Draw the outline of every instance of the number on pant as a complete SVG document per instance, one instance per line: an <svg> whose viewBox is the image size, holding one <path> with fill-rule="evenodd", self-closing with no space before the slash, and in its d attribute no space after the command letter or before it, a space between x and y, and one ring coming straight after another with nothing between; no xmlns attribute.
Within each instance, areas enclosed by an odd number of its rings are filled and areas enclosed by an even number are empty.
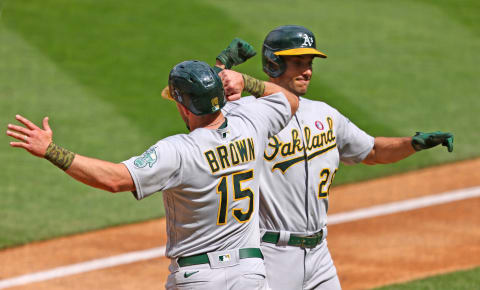
<svg viewBox="0 0 480 290"><path fill-rule="evenodd" d="M241 200L247 198L249 202L248 208L245 211L241 208L236 208L232 209L232 215L238 222L242 223L246 222L250 219L254 209L254 192L249 188L242 189L242 182L250 180L253 178L253 169L243 172L236 173L228 176L223 176L217 186L217 192L220 196L218 212L217 217L217 225L224 225L227 223L228 209L228 178L233 184L233 200L236 201Z"/></svg>
<svg viewBox="0 0 480 290"><path fill-rule="evenodd" d="M337 169L336 168L332 175L331 172L329 168L324 168L320 173L320 179L321 181L319 185L318 198L327 198L329 194L329 190L333 182L333 180L337 171ZM328 187L326 186L327 184L328 182Z"/></svg>

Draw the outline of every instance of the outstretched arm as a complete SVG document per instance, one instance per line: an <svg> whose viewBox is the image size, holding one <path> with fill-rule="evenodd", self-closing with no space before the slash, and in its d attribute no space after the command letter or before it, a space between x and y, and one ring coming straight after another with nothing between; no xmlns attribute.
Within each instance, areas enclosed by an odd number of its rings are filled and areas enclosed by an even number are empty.
<svg viewBox="0 0 480 290"><path fill-rule="evenodd" d="M124 164L120 163L114 163L97 159L91 158L76 154L72 164L65 172L72 177L81 182L90 186L105 190L114 193L128 191L135 191L136 189L132 178L128 170Z"/></svg>
<svg viewBox="0 0 480 290"><path fill-rule="evenodd" d="M8 126L7 135L19 140L19 142L9 142L12 147L22 148L29 152L33 155L41 158L45 158L77 180L85 184L98 188L112 192L129 191L134 191L136 187L128 170L124 165L87 157L75 154L54 144L52 140L53 133L48 122L48 117L43 118L43 129L37 126L29 120L17 114L16 119L26 127L10 124Z"/></svg>
<svg viewBox="0 0 480 290"><path fill-rule="evenodd" d="M412 146L410 137L376 137L374 141L374 146L363 162L364 163L369 165L393 163L401 160L406 158L416 152Z"/></svg>
<svg viewBox="0 0 480 290"><path fill-rule="evenodd" d="M453 134L436 131L438 132L428 133L417 132L415 136L411 137L376 137L374 143L374 147L363 161L363 163L371 165L393 163L404 159L418 151L431 148L441 144L442 145L447 147L449 152L453 152Z"/></svg>

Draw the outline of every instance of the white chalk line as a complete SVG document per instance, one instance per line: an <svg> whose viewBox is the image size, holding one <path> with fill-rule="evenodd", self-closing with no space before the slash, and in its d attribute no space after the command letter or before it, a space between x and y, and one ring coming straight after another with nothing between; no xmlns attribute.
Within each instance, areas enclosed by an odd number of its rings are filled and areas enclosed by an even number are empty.
<svg viewBox="0 0 480 290"><path fill-rule="evenodd" d="M115 256L54 268L50 270L33 273L2 280L0 280L0 289L1 289L68 276L122 265L156 258L163 257L165 252L165 247L159 247L141 251L137 251ZM329 216L328 221L329 225L337 224L390 214L401 212L458 201L471 198L480 197L480 186L478 186L449 192L396 202L375 206L343 213L333 214Z"/></svg>
<svg viewBox="0 0 480 290"><path fill-rule="evenodd" d="M330 215L328 217L328 225L343 223L368 218L385 215L427 207L471 198L480 197L480 186L447 192L440 194L433 195L396 202L379 205L357 210Z"/></svg>
<svg viewBox="0 0 480 290"><path fill-rule="evenodd" d="M65 266L54 268L50 270L33 273L15 277L10 279L0 280L0 289L17 286L68 276L87 272L137 262L144 260L149 260L154 258L163 257L165 252L165 247L159 247L146 250L132 252L106 258L97 259L85 262Z"/></svg>

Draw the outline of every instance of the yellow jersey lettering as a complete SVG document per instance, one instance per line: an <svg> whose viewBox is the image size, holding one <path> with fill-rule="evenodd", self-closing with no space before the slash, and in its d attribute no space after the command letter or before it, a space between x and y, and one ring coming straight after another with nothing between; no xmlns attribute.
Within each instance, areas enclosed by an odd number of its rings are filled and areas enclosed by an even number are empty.
<svg viewBox="0 0 480 290"><path fill-rule="evenodd" d="M250 138L246 141L248 141L249 149L249 160L255 160L255 154L253 138Z"/></svg>
<svg viewBox="0 0 480 290"><path fill-rule="evenodd" d="M290 142L282 142L277 136L271 137L264 153L264 159L268 161L274 160L278 156L279 152L283 158L280 158L272 167L272 171L279 168L283 173L290 167L297 163L312 159L329 151L336 148L333 119L331 117L327 117L328 130L324 131L323 125L319 134L312 134L312 129L307 126L303 127L304 139L302 140L298 130L293 128L291 131L292 138ZM298 155L297 154L305 150L306 149L306 154Z"/></svg>
<svg viewBox="0 0 480 290"><path fill-rule="evenodd" d="M238 153L234 144L235 143L230 143L229 145L230 153L232 164L232 165L236 165L240 163L240 162L239 158Z"/></svg>
<svg viewBox="0 0 480 290"><path fill-rule="evenodd" d="M292 132L292 142L294 146L294 152L293 152L294 154L296 149L299 153L300 152L304 150L304 145L303 147L302 141L299 137L299 132L295 129L293 129Z"/></svg>
<svg viewBox="0 0 480 290"><path fill-rule="evenodd" d="M249 162L252 160L255 160L255 151L253 138L248 138L229 143L225 145L218 146L215 150L208 150L204 152L204 155L212 173L215 173L221 169L226 169L232 166Z"/></svg>
<svg viewBox="0 0 480 290"><path fill-rule="evenodd" d="M209 151L204 152L204 154L210 167L212 173L213 173L217 172L220 168L213 150L209 150Z"/></svg>
<svg viewBox="0 0 480 290"><path fill-rule="evenodd" d="M246 148L246 144L245 139L240 140L235 142L238 150L239 156L240 154L241 163L247 162L245 161L248 160L247 152Z"/></svg>
<svg viewBox="0 0 480 290"><path fill-rule="evenodd" d="M266 151L265 149L264 155L264 159L270 161L274 159L278 153L280 148L281 148L282 143L279 141L278 137L274 136L275 137L271 137L269 141L268 147L273 148L273 151L271 155L268 155L267 149Z"/></svg>
<svg viewBox="0 0 480 290"><path fill-rule="evenodd" d="M231 166L230 165L230 164L227 157L228 157L227 149L226 146L220 146L218 147L217 148L217 154L218 154L222 169L224 169Z"/></svg>
<svg viewBox="0 0 480 290"><path fill-rule="evenodd" d="M329 118L328 116L327 120L329 127L329 129L327 133L327 143L333 142L336 139L333 133L333 121L330 116Z"/></svg>

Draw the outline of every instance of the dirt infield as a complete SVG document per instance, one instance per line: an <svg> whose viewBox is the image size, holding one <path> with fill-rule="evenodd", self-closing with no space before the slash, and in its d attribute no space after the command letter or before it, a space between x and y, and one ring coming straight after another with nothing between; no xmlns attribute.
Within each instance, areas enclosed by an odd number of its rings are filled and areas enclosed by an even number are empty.
<svg viewBox="0 0 480 290"><path fill-rule="evenodd" d="M329 227L328 242L344 289L362 289L419 278L431 275L480 266L480 197L472 198L414 210L331 225ZM0 251L0 280L7 279L53 268L165 245L165 221L161 219L143 223L118 227L37 243ZM408 173L366 182L332 188L330 214L345 212L368 207L480 185L480 159L476 159ZM162 289L168 274L168 260L163 257L115 267L19 286L12 289Z"/></svg>

